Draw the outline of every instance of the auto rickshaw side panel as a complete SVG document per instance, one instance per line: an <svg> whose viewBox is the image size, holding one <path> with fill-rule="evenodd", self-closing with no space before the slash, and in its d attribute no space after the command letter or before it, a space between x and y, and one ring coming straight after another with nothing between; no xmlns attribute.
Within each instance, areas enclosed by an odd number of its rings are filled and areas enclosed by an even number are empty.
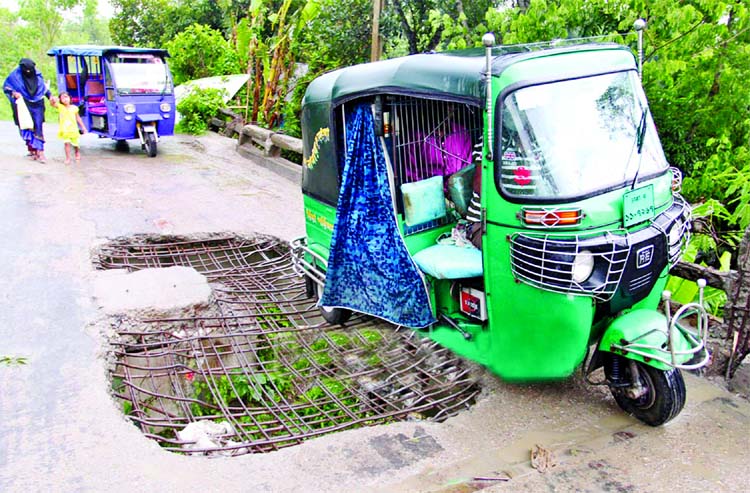
<svg viewBox="0 0 750 493"><path fill-rule="evenodd" d="M589 297L550 292L520 282L513 276L510 263L510 244L507 238L516 230L489 224L483 244L485 277L485 289L489 319L489 334L491 350L487 351L485 364L494 372L509 381L557 379L569 376L584 359L594 318L594 300Z"/></svg>
<svg viewBox="0 0 750 493"><path fill-rule="evenodd" d="M306 230L309 247L324 258L328 257L337 205L340 179L336 154L336 148L334 122L330 100L303 103L302 116L302 125L305 130L302 135L303 147L302 185L305 214Z"/></svg>

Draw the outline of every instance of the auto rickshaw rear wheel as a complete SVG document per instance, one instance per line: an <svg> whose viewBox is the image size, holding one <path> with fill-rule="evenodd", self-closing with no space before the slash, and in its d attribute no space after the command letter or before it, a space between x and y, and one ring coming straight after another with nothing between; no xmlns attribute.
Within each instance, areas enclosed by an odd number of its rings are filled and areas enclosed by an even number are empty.
<svg viewBox="0 0 750 493"><path fill-rule="evenodd" d="M339 325L348 321L352 314L352 311L347 309L330 307L319 305L319 307L322 317L329 323L333 325ZM314 282L315 286L316 297L318 301L322 298L323 290L323 286Z"/></svg>
<svg viewBox="0 0 750 493"><path fill-rule="evenodd" d="M605 364L605 373L615 400L622 409L646 424L653 426L659 426L666 423L678 415L684 406L686 395L684 380L679 369L661 370L637 361L632 362L636 367L640 384L643 388L642 394L635 398L628 395L628 389L633 387L633 378L630 360L617 355L611 355L615 364ZM620 375L613 375L613 366L620 371ZM628 382L628 385L617 385L615 381Z"/></svg>

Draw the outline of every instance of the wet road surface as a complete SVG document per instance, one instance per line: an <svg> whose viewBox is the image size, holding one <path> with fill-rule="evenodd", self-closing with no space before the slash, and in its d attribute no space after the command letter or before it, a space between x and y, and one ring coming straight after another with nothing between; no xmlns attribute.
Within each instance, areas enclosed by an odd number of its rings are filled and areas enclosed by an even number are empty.
<svg viewBox="0 0 750 493"><path fill-rule="evenodd" d="M507 385L488 375L484 376L485 392L475 407L443 423L408 422L344 432L269 454L212 459L166 453L129 423L109 396L104 361L106 334L100 334L99 313L92 297L93 271L89 251L105 239L140 233L185 234L230 231L246 234L263 232L288 240L303 233L302 206L299 186L237 155L233 141L214 135L200 137L180 136L163 138L157 158L149 159L133 144L129 152L116 152L112 141L88 135L82 139L82 164L64 166L62 146L55 142L56 126L48 125L48 163L28 161L13 125L0 121L0 301L0 354L28 358L27 366L0 366L0 492L56 491L437 491L442 492L507 491L743 491L750 482L747 453L750 442L750 405L702 379L687 375L688 401L680 417L663 428L648 428L620 412L606 390L587 386L578 376L562 383L531 386ZM544 474L532 468L528 459L535 444L550 452Z"/></svg>

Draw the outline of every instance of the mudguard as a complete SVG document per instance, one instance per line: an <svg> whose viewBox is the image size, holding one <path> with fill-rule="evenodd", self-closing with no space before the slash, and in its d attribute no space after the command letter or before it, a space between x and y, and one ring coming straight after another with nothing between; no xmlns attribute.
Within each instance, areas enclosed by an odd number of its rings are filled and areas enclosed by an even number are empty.
<svg viewBox="0 0 750 493"><path fill-rule="evenodd" d="M157 113L153 114L139 114L136 116L136 120L143 123L148 123L160 121L163 119L161 115Z"/></svg>
<svg viewBox="0 0 750 493"><path fill-rule="evenodd" d="M643 362L648 365L661 370L667 370L676 365L682 365L692 359L692 354L676 354L673 362L669 344L669 323L665 315L652 309L637 309L626 313L616 318L605 330L598 347L600 351L610 352L631 359ZM693 345L680 330L673 330L671 338L674 351L678 352L689 353Z"/></svg>

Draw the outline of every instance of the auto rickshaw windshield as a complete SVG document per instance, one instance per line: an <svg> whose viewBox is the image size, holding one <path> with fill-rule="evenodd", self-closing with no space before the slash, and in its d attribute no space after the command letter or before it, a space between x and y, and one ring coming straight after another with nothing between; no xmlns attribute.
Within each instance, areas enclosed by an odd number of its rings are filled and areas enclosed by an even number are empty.
<svg viewBox="0 0 750 493"><path fill-rule="evenodd" d="M630 183L637 176L641 178L665 171L668 166L653 121L647 108L646 99L635 72L629 71L523 87L506 95L501 104L501 138L497 141L500 169L499 184L507 195L536 199L560 199L580 197Z"/></svg>
<svg viewBox="0 0 750 493"><path fill-rule="evenodd" d="M108 58L109 66L119 93L124 94L138 94L171 93L172 89L169 75L166 64L162 58L149 54L119 54Z"/></svg>

